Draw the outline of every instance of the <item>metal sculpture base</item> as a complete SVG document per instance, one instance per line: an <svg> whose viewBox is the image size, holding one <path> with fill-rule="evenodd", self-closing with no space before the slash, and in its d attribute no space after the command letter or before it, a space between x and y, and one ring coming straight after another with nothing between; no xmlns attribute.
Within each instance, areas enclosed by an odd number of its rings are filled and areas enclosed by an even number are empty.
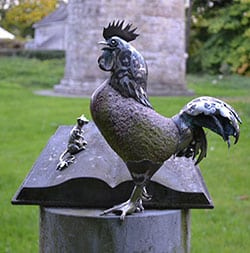
<svg viewBox="0 0 250 253"><path fill-rule="evenodd" d="M73 252L97 253L142 252L172 253L173 252L186 253L190 252L190 214L188 209L180 210L147 210L142 213L127 216L123 223L115 215L100 216L101 209L81 209L59 208L47 208L41 207L40 232L40 252L52 253Z"/></svg>

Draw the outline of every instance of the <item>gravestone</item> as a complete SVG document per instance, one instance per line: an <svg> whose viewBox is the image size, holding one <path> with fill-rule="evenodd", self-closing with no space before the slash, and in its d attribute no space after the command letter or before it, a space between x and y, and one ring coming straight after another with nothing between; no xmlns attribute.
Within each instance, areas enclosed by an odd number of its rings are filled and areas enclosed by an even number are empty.
<svg viewBox="0 0 250 253"><path fill-rule="evenodd" d="M149 69L148 92L151 95L186 95L191 93L186 89L185 76L185 9L183 0L154 1L140 0L125 1L107 0L100 1L86 0L70 0L68 4L68 16L66 28L66 57L65 74L59 85L54 85L54 90L59 93L83 95L89 96L106 77L104 73L98 69L97 60L100 53L100 48L96 42L103 40L102 35L102 29L108 25L108 23L114 20L125 20L129 23L133 23L135 27L138 27L137 32L141 35L132 43L145 58Z"/></svg>

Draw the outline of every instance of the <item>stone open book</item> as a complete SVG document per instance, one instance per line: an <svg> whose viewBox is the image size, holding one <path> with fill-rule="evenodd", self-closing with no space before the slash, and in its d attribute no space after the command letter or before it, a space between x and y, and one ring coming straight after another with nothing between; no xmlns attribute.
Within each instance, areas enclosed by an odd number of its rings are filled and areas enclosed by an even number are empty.
<svg viewBox="0 0 250 253"><path fill-rule="evenodd" d="M77 154L75 161L62 171L56 170L59 157L67 145L68 137L72 126L60 126L51 138L12 200L12 204L30 204L46 206L63 207L81 207L106 208L128 199L134 185L130 175L126 166L116 153L112 150L106 142L93 122L91 122L83 127L85 139L88 143L86 149ZM152 200L143 202L146 208L172 209L197 208L213 208L213 204L201 174L199 167L194 165L193 159L173 157L165 162L152 178L148 186L148 193L152 196Z"/></svg>

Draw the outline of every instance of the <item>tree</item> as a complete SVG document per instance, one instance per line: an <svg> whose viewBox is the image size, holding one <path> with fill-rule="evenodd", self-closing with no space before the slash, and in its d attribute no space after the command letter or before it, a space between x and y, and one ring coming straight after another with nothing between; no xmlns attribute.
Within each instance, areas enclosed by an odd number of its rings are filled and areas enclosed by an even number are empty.
<svg viewBox="0 0 250 253"><path fill-rule="evenodd" d="M3 20L8 9L12 6L18 3L18 1L16 0L1 0L0 3L0 25L2 21Z"/></svg>
<svg viewBox="0 0 250 253"><path fill-rule="evenodd" d="M209 0L205 1L193 0L192 24L191 35L189 52L190 58L189 62L195 71L207 71L215 73L226 71L229 71L240 74L245 74L250 75L250 0Z"/></svg>
<svg viewBox="0 0 250 253"><path fill-rule="evenodd" d="M31 36L33 35L32 25L46 16L56 8L57 0L19 0L17 5L15 5L8 9L2 22L3 27L15 34L22 37Z"/></svg>

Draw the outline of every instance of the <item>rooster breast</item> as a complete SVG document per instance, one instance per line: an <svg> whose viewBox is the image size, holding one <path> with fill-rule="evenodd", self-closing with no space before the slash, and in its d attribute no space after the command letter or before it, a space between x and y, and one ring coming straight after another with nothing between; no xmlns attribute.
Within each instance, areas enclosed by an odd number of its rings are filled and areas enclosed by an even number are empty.
<svg viewBox="0 0 250 253"><path fill-rule="evenodd" d="M175 153L177 149L179 141L179 131L172 119L164 117L159 114L152 109L139 103L132 98L126 98L121 95L108 84L107 80L103 85L96 90L92 97L91 104L91 111L93 119L99 129L106 140L113 149L125 162L130 161L135 161L148 160L159 163L162 163Z"/></svg>

